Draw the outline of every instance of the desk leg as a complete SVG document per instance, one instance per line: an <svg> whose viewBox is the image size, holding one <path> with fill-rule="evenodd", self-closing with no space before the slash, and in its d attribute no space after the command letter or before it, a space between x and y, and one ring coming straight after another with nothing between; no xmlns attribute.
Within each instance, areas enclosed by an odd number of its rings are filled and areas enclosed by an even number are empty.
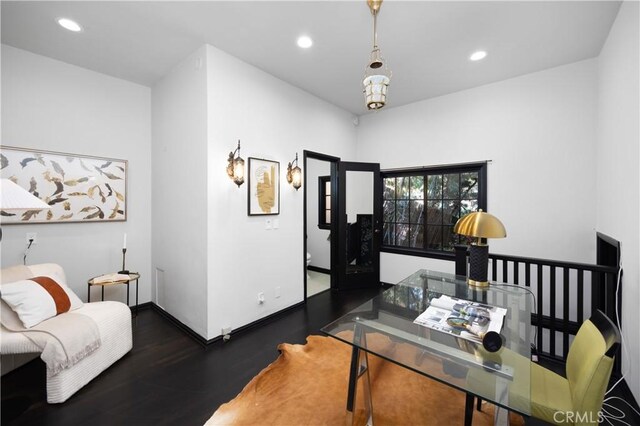
<svg viewBox="0 0 640 426"><path fill-rule="evenodd" d="M130 307L129 299L130 287L130 282L128 281L126 282L127 294L126 300L127 302L127 307Z"/></svg>
<svg viewBox="0 0 640 426"><path fill-rule="evenodd" d="M101 287L101 300L104 301L104 290L105 286L103 284Z"/></svg>
<svg viewBox="0 0 640 426"><path fill-rule="evenodd" d="M465 414L464 425L467 426L471 426L472 424L473 412L474 396L470 393L466 393L465 406Z"/></svg>
<svg viewBox="0 0 640 426"><path fill-rule="evenodd" d="M361 350L358 346L354 346L352 352L347 400L347 425L351 426L355 425L355 409L357 393L357 385L360 378L364 379L363 385L365 408L365 414L367 417L367 425L373 426L373 410L370 379L368 367L368 360L367 351ZM366 337L362 329L356 326L354 338L354 344L359 345L364 344Z"/></svg>
<svg viewBox="0 0 640 426"><path fill-rule="evenodd" d="M506 409L495 405L494 414L494 426L509 426L509 411ZM498 401L503 401L508 404L508 396L509 388L507 384L503 379L497 379L496 382L496 397Z"/></svg>
<svg viewBox="0 0 640 426"><path fill-rule="evenodd" d="M88 284L88 292L87 303L90 303L91 291L91 286L92 285Z"/></svg>

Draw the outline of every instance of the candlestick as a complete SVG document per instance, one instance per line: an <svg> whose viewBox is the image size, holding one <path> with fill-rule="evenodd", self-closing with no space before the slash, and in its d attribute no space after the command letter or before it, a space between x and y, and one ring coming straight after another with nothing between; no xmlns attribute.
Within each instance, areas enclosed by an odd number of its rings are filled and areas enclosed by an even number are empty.
<svg viewBox="0 0 640 426"><path fill-rule="evenodd" d="M125 267L125 261L127 248L123 248L122 251L122 270L117 272L120 274L124 274L128 275L129 273L129 272ZM126 242L126 233L125 235L125 244Z"/></svg>

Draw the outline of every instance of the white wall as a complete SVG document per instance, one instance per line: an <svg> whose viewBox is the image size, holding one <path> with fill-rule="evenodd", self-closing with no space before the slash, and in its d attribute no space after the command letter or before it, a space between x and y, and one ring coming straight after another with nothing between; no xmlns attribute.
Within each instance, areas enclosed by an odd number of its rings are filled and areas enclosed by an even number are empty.
<svg viewBox="0 0 640 426"><path fill-rule="evenodd" d="M65 269L70 287L85 301L87 296L87 278L121 269L121 249L124 232L128 237L127 267L141 273L139 297L141 304L150 300L151 267L150 260L151 227L150 96L149 88L111 77L8 46L2 45L2 144L28 148L128 160L127 203L127 222L11 225L3 225L2 267L22 263L22 255L26 245L25 236L26 232L37 232L38 244L33 246L28 258L28 264L52 262L61 264ZM107 289L105 299L126 301L125 285ZM131 303L135 302L135 286L131 286ZM95 289L91 300L99 300L99 290Z"/></svg>
<svg viewBox="0 0 640 426"><path fill-rule="evenodd" d="M307 250L311 257L310 265L330 270L331 269L330 258L330 239L328 239L331 230L318 228L318 177L323 176L329 176L331 171L331 162L320 160L313 158L307 158L307 166L306 175L307 181L304 187L307 192Z"/></svg>
<svg viewBox="0 0 640 426"><path fill-rule="evenodd" d="M172 315L203 337L207 337L207 264L210 260L207 251L207 88L206 49L200 48L179 64L152 89L153 168L153 197L152 201L153 223L152 259L155 283L155 268L161 269L158 273L158 286L154 301Z"/></svg>
<svg viewBox="0 0 640 426"><path fill-rule="evenodd" d="M305 149L339 157L347 160L355 158L355 129L352 115L231 56L211 46L207 46L209 122L208 149L208 262L209 338L219 335L222 327L238 328L303 300L303 280L305 257L303 250L303 188L296 192L285 180L286 164ZM279 230L265 230L265 217L247 215L247 183L238 189L227 176L225 170L228 153L235 147L238 138L242 141L242 157L264 158L280 162L280 215L268 217L279 222ZM262 306L257 303L258 292L264 292L266 300ZM281 297L275 298L276 287L280 287Z"/></svg>
<svg viewBox="0 0 640 426"><path fill-rule="evenodd" d="M592 262L595 258L595 211L594 207L595 175L596 60L587 60L572 64L364 116L360 120L357 149L359 161L381 162L381 169L493 160L488 166L488 211L499 217L506 226L508 238L490 240L491 252L570 261ZM405 277L418 266L453 271L453 265L446 266L434 260L383 253L381 259L381 280L393 283Z"/></svg>
<svg viewBox="0 0 640 426"><path fill-rule="evenodd" d="M640 211L639 196L639 145L640 141L639 120L640 115L639 100L640 89L639 80L639 36L639 3L626 1L622 5L598 60L599 79L598 84L599 92L597 155L597 196L596 200L597 230L621 241L622 264L623 270L622 326L626 339L626 348L630 357L624 360L623 367L631 367L626 381L635 395L636 401L640 400L640 330L637 325L640 321L638 308L640 304L639 245L639 231L638 216Z"/></svg>

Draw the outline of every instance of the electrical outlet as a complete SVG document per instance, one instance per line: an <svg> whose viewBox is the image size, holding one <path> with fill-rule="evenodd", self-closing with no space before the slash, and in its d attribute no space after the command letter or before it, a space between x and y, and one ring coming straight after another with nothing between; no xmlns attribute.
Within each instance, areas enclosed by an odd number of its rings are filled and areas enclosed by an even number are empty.
<svg viewBox="0 0 640 426"><path fill-rule="evenodd" d="M263 292L259 292L261 293L258 293L258 302L259 304L263 304L265 301L265 297Z"/></svg>
<svg viewBox="0 0 640 426"><path fill-rule="evenodd" d="M265 229L267 230L271 230L272 228L272 220L270 219L266 219L265 222Z"/></svg>
<svg viewBox="0 0 640 426"><path fill-rule="evenodd" d="M26 243L29 244L30 240L33 240L32 246L33 245L37 244L37 233L26 233Z"/></svg>
<svg viewBox="0 0 640 426"><path fill-rule="evenodd" d="M232 327L228 326L224 327L222 327L221 334L223 335L227 335L231 333L232 329Z"/></svg>

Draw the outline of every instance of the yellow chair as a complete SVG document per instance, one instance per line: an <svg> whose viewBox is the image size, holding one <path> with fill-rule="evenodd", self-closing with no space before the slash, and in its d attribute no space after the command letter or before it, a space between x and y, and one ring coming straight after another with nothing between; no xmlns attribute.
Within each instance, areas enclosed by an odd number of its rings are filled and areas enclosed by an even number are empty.
<svg viewBox="0 0 640 426"><path fill-rule="evenodd" d="M572 424L576 425L597 424L605 393L608 385L614 362L614 357L620 344L620 332L614 323L601 311L597 310L589 319L583 323L570 347L566 364L566 379L536 364L532 364L531 379L532 417L556 424Z"/></svg>
<svg viewBox="0 0 640 426"><path fill-rule="evenodd" d="M614 363L614 356L620 345L620 333L616 325L601 311L597 310L591 317L582 324L569 349L566 365L566 378L559 375L535 363L531 363L530 395L531 401L531 417L553 424L564 425L590 425L598 423L599 415ZM502 350L500 356L504 362L517 364L530 361L507 350ZM488 382L479 377L468 377L468 382L473 383L472 387ZM510 395L510 399L517 400L519 395ZM467 424L472 419L467 418ZM489 359L492 354L487 354Z"/></svg>

